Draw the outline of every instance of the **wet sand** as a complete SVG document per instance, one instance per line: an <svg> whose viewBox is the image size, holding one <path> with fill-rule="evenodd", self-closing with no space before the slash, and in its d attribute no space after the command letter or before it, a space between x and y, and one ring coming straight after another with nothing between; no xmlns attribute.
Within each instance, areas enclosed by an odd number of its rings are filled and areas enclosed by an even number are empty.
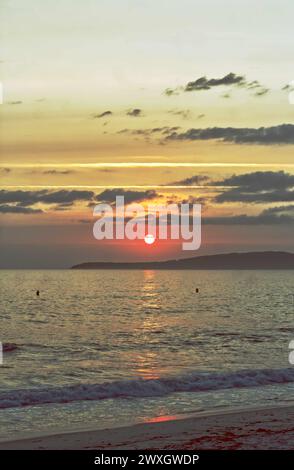
<svg viewBox="0 0 294 470"><path fill-rule="evenodd" d="M150 449L202 450L206 449L225 450L252 449L294 449L294 404L290 404L272 408L268 407L244 409L233 409L229 411L209 412L203 412L191 417L183 419L151 422L111 429L65 432L48 435L37 435L23 436L15 440L0 441L0 449L33 449L37 450L54 449L137 449L141 450Z"/></svg>

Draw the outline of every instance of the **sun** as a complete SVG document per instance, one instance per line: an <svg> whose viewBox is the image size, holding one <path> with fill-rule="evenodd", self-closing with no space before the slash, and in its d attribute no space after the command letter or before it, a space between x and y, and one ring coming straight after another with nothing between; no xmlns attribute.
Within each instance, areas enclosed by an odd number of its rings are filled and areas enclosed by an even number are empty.
<svg viewBox="0 0 294 470"><path fill-rule="evenodd" d="M144 238L145 243L149 245L153 244L155 240L155 237L151 234L147 234Z"/></svg>

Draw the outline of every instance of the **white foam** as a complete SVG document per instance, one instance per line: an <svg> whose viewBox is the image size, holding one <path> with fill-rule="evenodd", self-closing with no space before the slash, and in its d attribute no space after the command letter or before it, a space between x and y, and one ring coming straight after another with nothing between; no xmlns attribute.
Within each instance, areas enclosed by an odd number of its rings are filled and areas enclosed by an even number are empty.
<svg viewBox="0 0 294 470"><path fill-rule="evenodd" d="M85 384L54 388L24 389L14 390L7 392L0 392L0 408L8 408L47 404L50 403L67 403L76 401L139 397L150 397L163 396L178 392L199 392L235 388L264 386L274 384L283 384L294 382L294 368L281 369L243 370L240 371L225 373L215 373L197 372L179 376L148 380L141 379L110 382L98 384Z"/></svg>

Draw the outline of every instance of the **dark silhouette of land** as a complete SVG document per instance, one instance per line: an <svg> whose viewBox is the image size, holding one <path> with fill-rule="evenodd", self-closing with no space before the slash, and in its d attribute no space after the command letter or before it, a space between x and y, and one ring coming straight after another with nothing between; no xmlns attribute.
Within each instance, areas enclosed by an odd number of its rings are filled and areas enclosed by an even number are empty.
<svg viewBox="0 0 294 470"><path fill-rule="evenodd" d="M203 269L212 270L217 270L236 269L241 270L248 269L252 270L257 269L294 269L294 253L268 251L266 252L259 252L237 253L221 254L195 257L191 258L163 261L141 262L90 262L74 265L71 269L156 269L161 270L182 269L199 270Z"/></svg>

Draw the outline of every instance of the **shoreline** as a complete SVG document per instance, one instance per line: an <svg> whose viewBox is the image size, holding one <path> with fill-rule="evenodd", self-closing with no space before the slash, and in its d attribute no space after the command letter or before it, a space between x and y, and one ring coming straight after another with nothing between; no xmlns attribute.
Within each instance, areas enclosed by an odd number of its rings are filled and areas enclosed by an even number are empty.
<svg viewBox="0 0 294 470"><path fill-rule="evenodd" d="M90 450L134 449L138 450L157 449L169 449L202 450L206 449L225 450L250 449L294 449L294 401L287 404L272 406L239 408L205 411L183 418L160 418L144 423L105 429L72 430L46 434L32 434L13 439L1 439L0 444L0 450L13 449L56 450L60 449L69 450L79 449Z"/></svg>

